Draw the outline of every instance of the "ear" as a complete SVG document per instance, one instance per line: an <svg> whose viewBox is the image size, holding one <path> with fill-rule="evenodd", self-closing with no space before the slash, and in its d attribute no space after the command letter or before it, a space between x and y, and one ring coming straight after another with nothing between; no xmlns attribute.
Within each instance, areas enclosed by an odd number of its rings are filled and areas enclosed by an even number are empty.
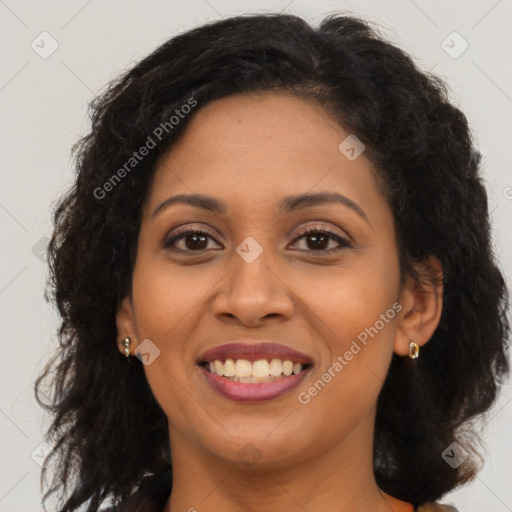
<svg viewBox="0 0 512 512"><path fill-rule="evenodd" d="M430 256L415 266L421 278L420 284L414 280L409 275L407 279L400 296L400 302L403 306L403 312L397 329L394 346L394 352L402 356L407 356L409 352L409 344L412 340L420 347L427 343L434 333L439 323L442 311L443 283L443 267L437 258Z"/></svg>
<svg viewBox="0 0 512 512"><path fill-rule="evenodd" d="M126 337L130 337L132 341L131 347L137 346L137 340L138 340L133 304L130 297L126 296L121 302L116 314L117 342L118 350L125 356L123 342Z"/></svg>

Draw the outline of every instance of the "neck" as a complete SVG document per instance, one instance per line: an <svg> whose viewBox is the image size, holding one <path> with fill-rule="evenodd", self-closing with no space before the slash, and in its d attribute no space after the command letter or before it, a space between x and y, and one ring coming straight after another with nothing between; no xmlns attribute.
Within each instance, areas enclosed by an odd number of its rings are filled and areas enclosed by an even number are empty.
<svg viewBox="0 0 512 512"><path fill-rule="evenodd" d="M310 459L297 461L285 467L258 469L258 465L240 468L239 464L231 463L204 450L169 426L173 472L172 492L163 512L191 511L214 512L221 510L264 510L268 512L301 512L306 509L318 512L351 512L355 510L378 512L392 512L404 509L405 503L391 498L380 491L374 479L372 447L374 412L334 447Z"/></svg>

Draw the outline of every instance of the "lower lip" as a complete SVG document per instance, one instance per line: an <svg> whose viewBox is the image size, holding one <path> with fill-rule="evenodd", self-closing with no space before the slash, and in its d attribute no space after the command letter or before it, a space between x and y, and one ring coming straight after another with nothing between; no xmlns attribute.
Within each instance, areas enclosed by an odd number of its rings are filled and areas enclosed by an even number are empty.
<svg viewBox="0 0 512 512"><path fill-rule="evenodd" d="M284 394L297 386L305 377L312 368L309 367L298 374L287 377L280 378L270 382L252 383L245 383L235 382L223 377L214 374L209 371L203 366L199 367L214 390L226 398L240 402L260 402L274 399Z"/></svg>

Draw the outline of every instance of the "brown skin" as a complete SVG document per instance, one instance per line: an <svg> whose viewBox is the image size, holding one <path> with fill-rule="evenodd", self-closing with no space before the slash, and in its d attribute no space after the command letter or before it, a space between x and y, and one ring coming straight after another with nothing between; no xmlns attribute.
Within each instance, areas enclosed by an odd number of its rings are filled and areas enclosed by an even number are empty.
<svg viewBox="0 0 512 512"><path fill-rule="evenodd" d="M373 475L372 444L377 399L387 373L393 352L407 358L411 338L421 347L429 340L438 325L442 307L442 286L417 286L409 278L401 289L393 216L376 182L370 162L362 155L351 163L337 148L348 135L320 106L283 92L233 96L210 103L196 113L182 139L158 163L155 180L144 208L131 296L123 300L117 315L119 350L123 353L122 338L132 337L131 353L147 337L160 348L162 354L144 369L153 392L168 418L174 479L173 490L165 511L263 510L267 512L371 510L375 512L405 510L405 504L380 492ZM219 396L210 386L195 363L199 355L206 350L241 337L248 342L271 339L310 355L315 366L299 387L274 400L253 404L238 403ZM305 406L298 401L298 393L308 390L365 329L375 323L397 300L404 308ZM339 192L357 203L367 215L368 222L350 208L333 202L281 215L276 206L283 196L322 191ZM184 204L173 205L152 217L152 213L163 200L179 193L215 196L228 204L227 214L214 213ZM353 244L327 256L319 252L340 246L331 238L315 255L315 239L301 236L308 227L325 227ZM190 237L176 241L177 250L161 245L181 224L209 232L206 244ZM250 235L264 250L254 262L248 263L234 250ZM262 455L255 465L247 466L237 452L251 442ZM432 258L422 264L428 271L441 272L440 262Z"/></svg>

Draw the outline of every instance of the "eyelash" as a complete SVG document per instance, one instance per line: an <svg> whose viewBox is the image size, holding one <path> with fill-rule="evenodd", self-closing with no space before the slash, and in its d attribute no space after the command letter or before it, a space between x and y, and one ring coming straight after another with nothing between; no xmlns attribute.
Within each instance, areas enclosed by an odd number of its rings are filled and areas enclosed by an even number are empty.
<svg viewBox="0 0 512 512"><path fill-rule="evenodd" d="M347 240L341 237L334 232L322 227L313 227L307 229L297 237L294 241L295 242L303 238L305 238L314 234L320 234L328 236L332 240L336 241L340 246L337 248L327 250L305 250L309 252L325 254L331 254L339 251L345 248L351 248L352 244ZM185 228L185 230L177 232L174 236L169 239L164 240L163 247L168 248L177 249L173 246L178 240L186 238L191 235L205 235L211 239L216 240L206 231L193 228ZM204 249L195 251L188 250L176 249L183 252L202 253L208 249Z"/></svg>

